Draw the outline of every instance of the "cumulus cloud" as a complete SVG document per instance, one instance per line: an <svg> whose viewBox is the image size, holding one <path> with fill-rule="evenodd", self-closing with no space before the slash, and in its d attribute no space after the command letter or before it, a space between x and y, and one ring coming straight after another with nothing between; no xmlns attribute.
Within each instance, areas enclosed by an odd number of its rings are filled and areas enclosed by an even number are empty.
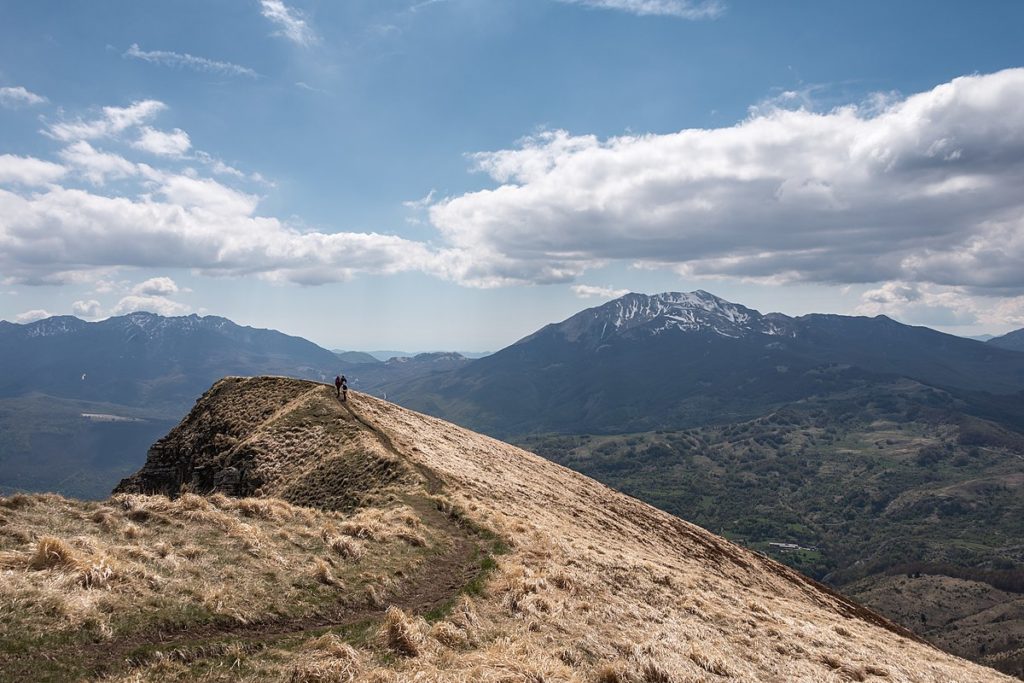
<svg viewBox="0 0 1024 683"><path fill-rule="evenodd" d="M12 108L42 104L47 102L47 98L34 93L21 86L8 86L6 87L0 87L0 106Z"/></svg>
<svg viewBox="0 0 1024 683"><path fill-rule="evenodd" d="M140 295L132 294L121 299L110 311L110 315L124 315L130 313L143 311L165 316L174 316L183 315L191 312L191 307L186 304L172 300L165 296L151 295Z"/></svg>
<svg viewBox="0 0 1024 683"><path fill-rule="evenodd" d="M97 150L88 142L81 140L68 146L59 153L60 157L69 167L73 168L94 185L101 186L109 179L120 179L137 174L139 170L135 164L118 155Z"/></svg>
<svg viewBox="0 0 1024 683"><path fill-rule="evenodd" d="M59 122L50 125L46 132L53 138L64 141L96 139L116 135L132 127L137 126L151 119L167 107L164 103L154 100L143 100L132 103L129 107L104 107L100 118L87 121L79 120L68 122Z"/></svg>
<svg viewBox="0 0 1024 683"><path fill-rule="evenodd" d="M132 293L136 295L145 296L157 295L160 296L167 296L178 293L180 290L174 280L169 277L164 276L151 278L136 285L132 288Z"/></svg>
<svg viewBox="0 0 1024 683"><path fill-rule="evenodd" d="M998 328L1008 324L1018 326L1024 325L1024 296L997 297L993 296L979 296L966 288L893 281L862 293L861 302L855 310L857 314L873 316L883 314L908 323L935 326L986 325Z"/></svg>
<svg viewBox="0 0 1024 683"><path fill-rule="evenodd" d="M618 10L642 16L668 16L693 20L714 18L722 14L724 10L724 4L716 0L558 0L564 3L582 5L595 8Z"/></svg>
<svg viewBox="0 0 1024 683"><path fill-rule="evenodd" d="M258 78L258 73L251 69L234 63L214 60L185 53L159 50L153 51L144 51L136 44L132 44L122 57L140 60L155 64L179 68L185 68L196 71L231 76L239 76L251 78Z"/></svg>
<svg viewBox="0 0 1024 683"><path fill-rule="evenodd" d="M150 148L168 152L184 149L187 138L182 130L169 134L179 142L153 136L145 123L166 106L150 99L126 107L104 107L100 118L53 123L45 132L48 136L70 143L58 153L66 165L7 155L0 157L0 179L13 187L0 188L0 276L7 283L46 284L81 282L93 275L125 267L188 268L213 276L240 276L254 274L271 280L315 284L344 280L360 273L428 272L459 280L473 262L468 256L387 234L308 231L256 213L260 197L189 169L179 172L135 162L95 148L89 139L122 137L131 128L142 128L140 140L159 141ZM176 285L171 280L157 280L139 286L113 309L120 311L147 305L157 312L182 311L181 304L163 301ZM58 185L54 182L71 170L100 188L113 178L128 181L110 194ZM244 174L199 151L195 157L216 172L237 181L266 182ZM17 186L47 185L42 192L22 192Z"/></svg>
<svg viewBox="0 0 1024 683"><path fill-rule="evenodd" d="M314 44L318 40L316 34L300 12L287 6L282 0L261 0L261 14L280 28L275 34L284 37L296 44L304 47Z"/></svg>
<svg viewBox="0 0 1024 683"><path fill-rule="evenodd" d="M15 321L18 323L30 323L50 317L53 315L44 309L33 309L16 315Z"/></svg>
<svg viewBox="0 0 1024 683"><path fill-rule="evenodd" d="M580 284L571 287L572 291L580 298L590 298L615 299L623 296L631 290Z"/></svg>
<svg viewBox="0 0 1024 683"><path fill-rule="evenodd" d="M89 300L79 300L72 303L72 310L73 314L81 318L88 319L95 319L101 317L101 305L99 301L91 299Z"/></svg>
<svg viewBox="0 0 1024 683"><path fill-rule="evenodd" d="M0 184L19 184L29 186L43 185L57 181L66 174L67 170L64 166L32 157L23 157L4 153L0 158Z"/></svg>
<svg viewBox="0 0 1024 683"><path fill-rule="evenodd" d="M132 147L160 156L180 157L191 148L191 142L188 134L183 130L176 128L170 132L160 131L148 126L141 128L140 138L132 143Z"/></svg>
<svg viewBox="0 0 1024 683"><path fill-rule="evenodd" d="M724 277L840 283L923 282L1010 294L1024 291L1024 115L1024 68L959 78L921 94L824 112L779 109L759 110L735 126L603 139L553 130L525 140L518 148L474 154L475 166L492 177L499 186L441 200L430 207L430 219L454 247L480 256L478 267L509 279L572 278L595 264L614 260L672 268L689 277Z"/></svg>
<svg viewBox="0 0 1024 683"><path fill-rule="evenodd" d="M109 197L77 189L54 187L47 191L26 196L0 189L0 271L15 281L27 283L50 283L66 281L76 272L116 266L190 268L209 275L260 275L273 280L313 284L345 280L359 273L390 273L419 270L457 279L468 267L466 260L396 236L373 233L329 233L297 230L274 218L254 215L256 199L209 180L167 175L156 192L139 198Z"/></svg>

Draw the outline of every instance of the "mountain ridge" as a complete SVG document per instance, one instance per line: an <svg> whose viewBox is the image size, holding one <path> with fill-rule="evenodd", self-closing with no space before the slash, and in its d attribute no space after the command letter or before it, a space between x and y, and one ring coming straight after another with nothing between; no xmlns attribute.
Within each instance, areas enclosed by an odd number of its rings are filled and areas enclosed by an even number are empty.
<svg viewBox="0 0 1024 683"><path fill-rule="evenodd" d="M989 339L986 343L999 348L1016 351L1024 351L1024 329L1019 329L997 337Z"/></svg>
<svg viewBox="0 0 1024 683"><path fill-rule="evenodd" d="M711 419L752 417L792 401L871 382L886 383L901 376L945 389L1012 396L1024 390L1024 356L922 327L908 326L881 315L873 318L820 314L791 317L774 312L766 315L699 290L693 293L632 294L580 312L560 322L549 324L494 354L446 374L387 384L387 392L401 403L503 437L540 432L612 433L694 425Z"/></svg>

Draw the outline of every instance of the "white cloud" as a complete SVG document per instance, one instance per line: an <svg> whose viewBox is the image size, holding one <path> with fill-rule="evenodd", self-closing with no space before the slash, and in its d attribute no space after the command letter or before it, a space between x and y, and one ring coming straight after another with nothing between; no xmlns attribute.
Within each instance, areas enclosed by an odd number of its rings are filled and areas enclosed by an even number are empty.
<svg viewBox="0 0 1024 683"><path fill-rule="evenodd" d="M148 126L141 128L140 138L132 143L132 147L160 156L180 157L191 148L191 142L187 133L180 129L176 128L171 132L160 131Z"/></svg>
<svg viewBox="0 0 1024 683"><path fill-rule="evenodd" d="M71 122L61 122L50 125L46 132L53 138L65 141L94 139L116 135L130 128L145 123L167 107L164 103L154 100L143 100L132 103L129 107L104 107L102 117L88 121L79 120Z"/></svg>
<svg viewBox="0 0 1024 683"><path fill-rule="evenodd" d="M962 287L953 287L893 281L885 283L879 287L865 292L861 295L861 302L855 310L856 314L873 316L883 314L907 323L934 326L984 325L997 328L1008 325L1024 326L1024 296L997 297L991 296L979 296Z"/></svg>
<svg viewBox="0 0 1024 683"><path fill-rule="evenodd" d="M132 44L122 57L136 59L160 65L190 69L196 71L231 76L241 76L251 78L258 78L258 73L252 69L233 63L214 60L185 53L159 50L153 51L144 51L136 44Z"/></svg>
<svg viewBox="0 0 1024 683"><path fill-rule="evenodd" d="M359 273L430 272L455 279L468 269L469 257L459 260L456 254L433 251L423 244L394 236L371 233L347 233L301 232L274 218L253 215L257 199L208 180L166 175L155 195L164 197L163 201L145 195L138 199L104 196L80 190L56 187L27 197L0 189L0 272L21 283L67 282L75 273L113 267L193 268L202 274L232 276L255 274L273 280L312 284L346 280Z"/></svg>
<svg viewBox="0 0 1024 683"><path fill-rule="evenodd" d="M158 312L181 311L181 304L163 301L178 286L169 279L154 279L127 291L131 284L108 279L121 267L188 268L202 274L217 276L256 275L270 280L312 284L346 280L360 273L426 272L457 280L471 269L472 257L451 250L437 249L399 237L374 233L330 232L302 229L256 213L260 197L202 175L190 168L178 172L132 161L97 149L86 139L117 136L136 126L144 137L151 131L143 125L165 105L149 99L124 108L104 107L102 117L51 124L45 134L70 143L59 153L68 166L8 155L0 156L0 181L29 186L50 185L38 193L14 188L0 189L0 273L6 283L45 284L90 283L97 293L128 292L116 310L147 306ZM113 178L129 181L109 194L51 184L71 169L100 187ZM246 176L203 151L195 153L195 158L229 179L267 183L257 175ZM186 147L182 136L178 149ZM173 150L165 144L160 151Z"/></svg>
<svg viewBox="0 0 1024 683"><path fill-rule="evenodd" d="M118 155L97 150L84 140L80 140L68 146L59 153L61 158L71 167L75 168L79 173L94 185L101 186L109 179L122 179L137 174L139 170L135 164Z"/></svg>
<svg viewBox="0 0 1024 683"><path fill-rule="evenodd" d="M43 309L33 309L16 315L15 321L18 323L30 323L50 317L54 315Z"/></svg>
<svg viewBox="0 0 1024 683"><path fill-rule="evenodd" d="M318 42L318 38L308 23L296 9L288 7L282 0L261 0L261 14L280 28L276 34L284 37L296 44L302 46L308 46Z"/></svg>
<svg viewBox="0 0 1024 683"><path fill-rule="evenodd" d="M715 18L723 13L724 9L723 3L715 0L558 0L564 3L582 5L595 8L618 10L642 16L668 16L691 20Z"/></svg>
<svg viewBox="0 0 1024 683"><path fill-rule="evenodd" d="M21 86L0 87L0 106L11 108L16 108L22 106L29 106L41 104L47 102L47 98L34 93Z"/></svg>
<svg viewBox="0 0 1024 683"><path fill-rule="evenodd" d="M126 287L128 283L124 281L118 282L105 279L100 279L93 283L93 289L96 294L107 294Z"/></svg>
<svg viewBox="0 0 1024 683"><path fill-rule="evenodd" d="M110 315L122 315L130 313L143 311L165 316L179 316L191 312L191 307L183 303L174 301L164 296L149 295L145 296L132 294L123 298L111 310Z"/></svg>
<svg viewBox="0 0 1024 683"><path fill-rule="evenodd" d="M32 157L23 157L4 153L0 158L0 184L19 184L29 186L43 185L54 182L64 176L67 170L64 166Z"/></svg>
<svg viewBox="0 0 1024 683"><path fill-rule="evenodd" d="M213 172L219 175L226 175L241 179L246 178L246 174L204 151L198 150L193 154L194 158L210 167ZM258 182L262 182L262 178L251 177L250 179Z"/></svg>
<svg viewBox="0 0 1024 683"><path fill-rule="evenodd" d="M301 81L294 82L298 88L312 92L328 95L331 93L326 90L312 86L305 82Z"/></svg>
<svg viewBox="0 0 1024 683"><path fill-rule="evenodd" d="M174 280L169 277L164 276L151 278L136 285L132 288L132 294L145 296L150 295L166 296L178 293L180 290Z"/></svg>
<svg viewBox="0 0 1024 683"><path fill-rule="evenodd" d="M605 299L615 299L623 296L631 291L627 289L617 289L606 287L579 284L571 287L572 291L580 298L590 298L595 297Z"/></svg>
<svg viewBox="0 0 1024 683"><path fill-rule="evenodd" d="M432 204L429 217L453 247L474 254L479 277L539 282L573 278L594 265L616 260L640 265L670 267L687 276L846 283L905 281L969 287L1003 295L1024 292L1024 91L1024 69L1011 69L991 74L959 78L923 93L862 109L852 105L822 113L805 110L759 110L735 126L715 129L689 129L670 134L629 135L605 140L555 130L526 140L517 148L473 155L477 166L500 184L496 187L447 198Z"/></svg>
<svg viewBox="0 0 1024 683"><path fill-rule="evenodd" d="M211 179L197 178L184 175L170 175L164 177L159 191L171 204L192 209L200 209L207 212L228 216L242 216L247 217L253 214L258 202L258 197L240 192Z"/></svg>
<svg viewBox="0 0 1024 683"><path fill-rule="evenodd" d="M407 200L402 202L402 205L407 208L414 210L422 210L428 208L433 202L437 190L431 189L428 194L421 198L416 200Z"/></svg>
<svg viewBox="0 0 1024 683"><path fill-rule="evenodd" d="M81 318L88 319L95 319L101 317L101 305L99 301L91 299L89 300L80 300L73 302L71 307L73 314Z"/></svg>

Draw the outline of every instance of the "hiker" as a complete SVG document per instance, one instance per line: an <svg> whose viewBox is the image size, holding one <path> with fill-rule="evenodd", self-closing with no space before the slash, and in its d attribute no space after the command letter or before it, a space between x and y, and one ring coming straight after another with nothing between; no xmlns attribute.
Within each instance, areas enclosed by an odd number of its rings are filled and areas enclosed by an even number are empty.
<svg viewBox="0 0 1024 683"><path fill-rule="evenodd" d="M341 393L341 388L344 381L340 375L336 376L334 384L335 384L337 395L340 399Z"/></svg>
<svg viewBox="0 0 1024 683"><path fill-rule="evenodd" d="M343 403L347 401L347 390L348 392L347 379L343 376L341 377L340 392L340 399Z"/></svg>

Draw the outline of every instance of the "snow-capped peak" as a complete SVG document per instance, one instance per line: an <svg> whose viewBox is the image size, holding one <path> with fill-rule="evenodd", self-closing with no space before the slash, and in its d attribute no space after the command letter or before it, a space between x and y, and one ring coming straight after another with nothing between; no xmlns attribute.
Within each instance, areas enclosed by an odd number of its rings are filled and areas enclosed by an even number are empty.
<svg viewBox="0 0 1024 683"><path fill-rule="evenodd" d="M732 303L703 290L688 293L670 292L653 295L631 293L595 308L585 310L557 326L570 341L586 338L597 341L624 334L656 335L669 331L683 331L688 332L709 331L725 337L738 338L751 334L792 335L788 317L778 315L764 316L757 311Z"/></svg>
<svg viewBox="0 0 1024 683"><path fill-rule="evenodd" d="M47 337L63 335L73 333L79 330L85 325L84 321L72 316L55 316L24 325L23 329L26 336L31 338L38 337Z"/></svg>

